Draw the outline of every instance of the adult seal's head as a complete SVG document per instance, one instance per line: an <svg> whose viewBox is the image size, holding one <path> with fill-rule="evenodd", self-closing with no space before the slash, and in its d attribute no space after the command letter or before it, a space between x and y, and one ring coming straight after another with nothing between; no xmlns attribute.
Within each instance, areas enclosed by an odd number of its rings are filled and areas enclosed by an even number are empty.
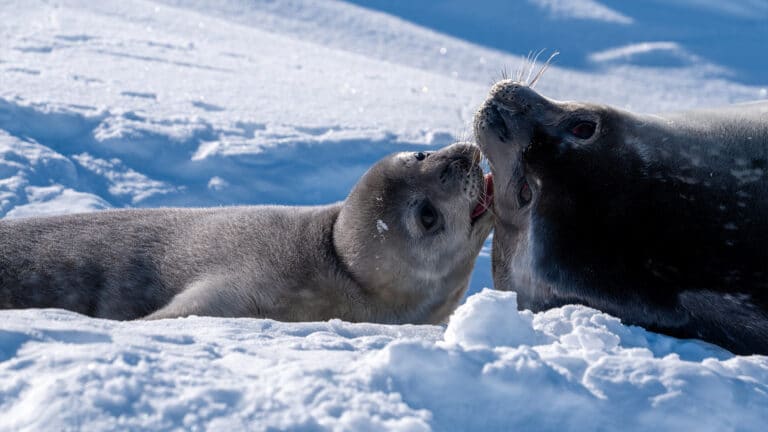
<svg viewBox="0 0 768 432"><path fill-rule="evenodd" d="M495 180L495 229L493 251L494 282L497 288L518 291L520 307L538 310L573 302L589 305L616 315L624 321L678 336L702 338L741 353L768 353L768 111L767 102L737 105L717 110L683 112L663 115L638 115L599 104L557 101L545 98L526 85L508 80L497 83L475 117L475 135L490 163Z"/></svg>
<svg viewBox="0 0 768 432"><path fill-rule="evenodd" d="M481 153L477 146L459 143L434 152L398 153L385 158L376 164L362 177L345 201L334 228L334 243L342 261L354 279L368 291L384 298L386 303L421 304L425 310L435 308L428 322L439 322L445 319L461 299L466 289L475 260L492 227L492 219L489 212L492 190L490 177L485 178L479 165Z"/></svg>

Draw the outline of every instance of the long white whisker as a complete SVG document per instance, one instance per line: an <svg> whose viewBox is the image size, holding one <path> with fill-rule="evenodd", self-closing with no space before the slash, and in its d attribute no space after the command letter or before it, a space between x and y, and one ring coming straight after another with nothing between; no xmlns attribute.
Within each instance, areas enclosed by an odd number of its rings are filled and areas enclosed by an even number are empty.
<svg viewBox="0 0 768 432"><path fill-rule="evenodd" d="M556 51L551 54L547 60L543 65L539 71L534 77L532 81L530 82L529 87L534 88L538 80L542 77L544 73L550 66L552 61L560 52Z"/></svg>
<svg viewBox="0 0 768 432"><path fill-rule="evenodd" d="M543 48L542 50L538 51L532 58L532 59L528 73L526 79L526 86L527 84L528 86L531 81L531 75L535 69L539 56L541 55L544 50Z"/></svg>
<svg viewBox="0 0 768 432"><path fill-rule="evenodd" d="M518 66L516 70L515 79L518 83L521 79L523 73L523 69L526 63L526 59L523 59Z"/></svg>
<svg viewBox="0 0 768 432"><path fill-rule="evenodd" d="M530 73L530 68L531 60L533 53L532 51L529 51L526 57L521 65L520 71L520 75L518 77L517 82L523 83L526 75Z"/></svg>

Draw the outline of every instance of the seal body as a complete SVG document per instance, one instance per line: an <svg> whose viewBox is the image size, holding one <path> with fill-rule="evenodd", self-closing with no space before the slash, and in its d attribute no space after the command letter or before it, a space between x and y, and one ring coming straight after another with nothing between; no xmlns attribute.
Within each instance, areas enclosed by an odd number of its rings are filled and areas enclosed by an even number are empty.
<svg viewBox="0 0 768 432"><path fill-rule="evenodd" d="M386 323L437 323L446 319L465 293L474 261L493 224L489 214L473 214L485 194L482 171L477 166L480 151L474 146L459 143L433 153L395 153L377 163L365 174L344 202L316 207L251 206L226 208L123 210L64 216L0 221L0 308L56 307L92 316L115 319L164 318L192 315L269 318L286 321L328 320L333 318Z"/></svg>
<svg viewBox="0 0 768 432"><path fill-rule="evenodd" d="M570 303L580 303L611 313L626 322L679 337L700 338L739 353L768 353L768 102L756 102L715 109L656 115L638 115L603 105L550 100L518 82L503 81L496 84L475 117L475 134L490 163L495 180L495 229L493 249L494 284L500 289L518 291L519 306L537 311Z"/></svg>

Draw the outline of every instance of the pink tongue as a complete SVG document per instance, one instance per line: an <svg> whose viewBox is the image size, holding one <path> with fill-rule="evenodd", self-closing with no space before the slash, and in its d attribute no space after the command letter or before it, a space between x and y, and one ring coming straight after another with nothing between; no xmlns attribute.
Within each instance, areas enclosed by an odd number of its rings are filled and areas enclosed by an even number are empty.
<svg viewBox="0 0 768 432"><path fill-rule="evenodd" d="M493 196L493 178L492 174L487 174L484 178L484 183L485 189L478 203L473 210L471 215L471 219L475 219L484 213L490 206L492 202Z"/></svg>
<svg viewBox="0 0 768 432"><path fill-rule="evenodd" d="M477 205L474 209L471 215L471 219L474 219L481 215L487 210L487 206L482 202L481 202L477 204Z"/></svg>

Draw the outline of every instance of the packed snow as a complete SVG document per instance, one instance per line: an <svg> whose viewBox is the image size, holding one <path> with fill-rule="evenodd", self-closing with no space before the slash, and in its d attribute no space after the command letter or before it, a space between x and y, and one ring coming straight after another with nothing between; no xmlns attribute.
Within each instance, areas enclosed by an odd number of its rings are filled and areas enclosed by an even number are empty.
<svg viewBox="0 0 768 432"><path fill-rule="evenodd" d="M681 0L634 2L611 0L489 0L433 2L357 0L350 3L318 0L110 0L0 1L0 217L8 218L131 207L249 204L319 204L341 200L371 163L390 152L432 149L471 136L471 118L494 80L521 67L529 53L561 51L536 89L557 99L587 99L647 113L768 98L768 57L759 55L768 40L768 6L760 0ZM488 243L478 260L468 297L446 327L327 323L280 323L268 320L192 318L154 322L111 322L56 310L0 311L0 430L196 429L361 430L645 430L649 429L762 430L768 421L768 356L741 357L697 340L679 340L621 324L617 319L582 306L568 306L537 314L516 310L515 294L481 289L492 286Z"/></svg>
<svg viewBox="0 0 768 432"><path fill-rule="evenodd" d="M585 307L569 306L538 314L516 311L516 293L485 290L473 296L456 311L448 327L351 324L335 320L323 323L286 324L268 320L192 318L150 322L119 322L91 319L59 310L3 312L0 347L0 430L110 429L135 430L182 428L188 430L381 430L404 431L446 430L646 430L653 428L683 430L761 430L768 418L768 357L737 357L704 342L681 341L622 325L617 319Z"/></svg>

